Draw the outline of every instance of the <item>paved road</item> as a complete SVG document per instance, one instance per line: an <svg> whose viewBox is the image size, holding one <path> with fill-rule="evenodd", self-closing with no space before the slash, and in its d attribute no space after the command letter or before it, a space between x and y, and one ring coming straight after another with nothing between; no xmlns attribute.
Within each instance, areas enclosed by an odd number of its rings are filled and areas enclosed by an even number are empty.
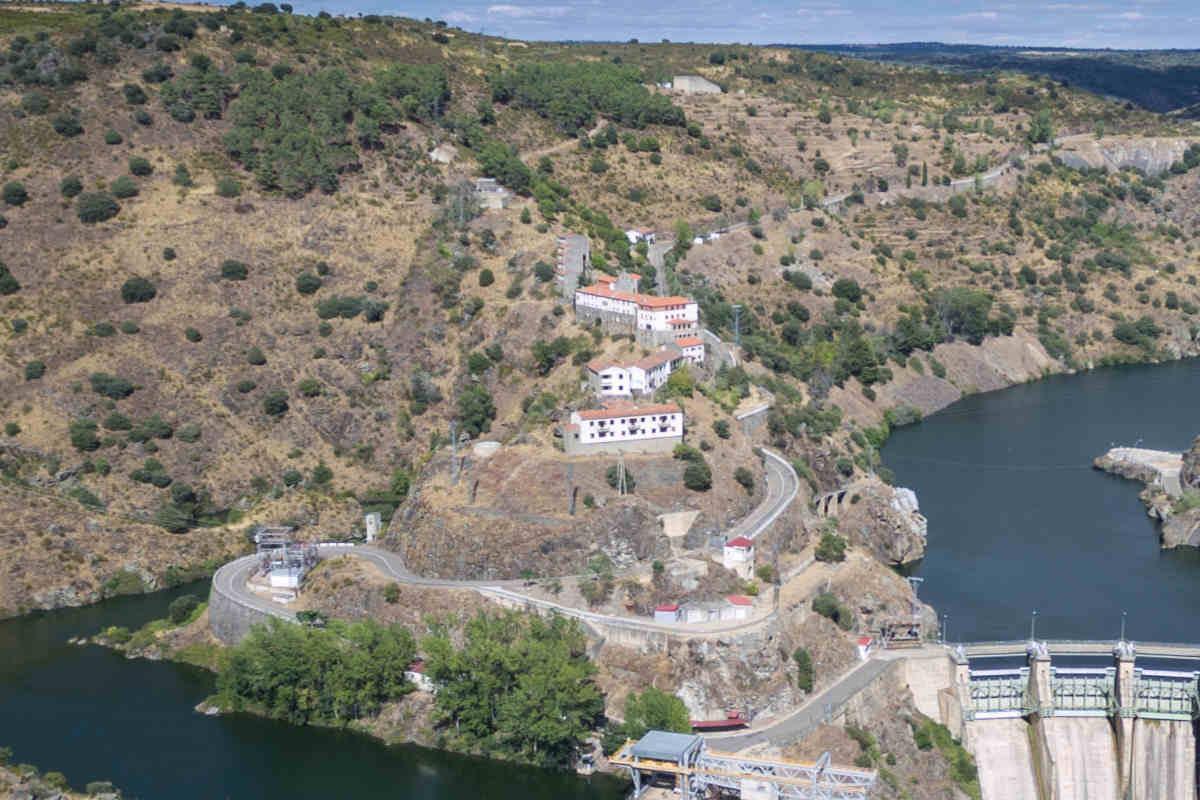
<svg viewBox="0 0 1200 800"><path fill-rule="evenodd" d="M418 586L470 589L486 596L511 603L559 613L598 627L612 627L681 635L699 635L732 633L753 628L774 617L776 612L749 620L701 625L662 625L646 619L602 615L519 593L520 582L451 580L421 577L408 570L399 554L369 546L335 546L322 546L322 553L349 555L367 560L398 582ZM797 475L785 458L763 448L767 487L763 501L740 523L730 530L729 537L743 536L752 540L767 529L795 499L799 484ZM220 593L242 605L282 619L294 621L294 614L247 589L247 581L257 564L257 556L247 556L222 566L213 577L214 586Z"/></svg>
<svg viewBox="0 0 1200 800"><path fill-rule="evenodd" d="M704 735L708 746L715 750L738 751L764 743L776 746L782 746L800 740L837 713L848 701L874 681L895 661L911 658L946 658L946 648L939 646L930 646L912 650L882 651L866 661L861 661L841 675L835 682L806 700L804 704L778 720L758 729Z"/></svg>

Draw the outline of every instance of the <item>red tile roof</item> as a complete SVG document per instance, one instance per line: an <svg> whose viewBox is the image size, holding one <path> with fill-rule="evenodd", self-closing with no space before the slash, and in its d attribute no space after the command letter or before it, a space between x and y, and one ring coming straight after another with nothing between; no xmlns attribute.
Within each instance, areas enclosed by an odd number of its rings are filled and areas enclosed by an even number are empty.
<svg viewBox="0 0 1200 800"><path fill-rule="evenodd" d="M622 365L618 363L604 360L595 360L587 363L587 368L591 371L596 372L600 372L612 367L617 367Z"/></svg>
<svg viewBox="0 0 1200 800"><path fill-rule="evenodd" d="M608 286L618 279L616 277L609 275L600 275L595 278L597 285L601 285ZM630 277L636 282L641 281L641 275L636 273L630 273Z"/></svg>
<svg viewBox="0 0 1200 800"><path fill-rule="evenodd" d="M726 546L738 548L750 548L754 546L754 543L750 540L744 537L738 537L726 543Z"/></svg>
<svg viewBox="0 0 1200 800"><path fill-rule="evenodd" d="M605 419L645 415L653 415L675 413L682 413L680 408L674 404L654 404L642 406L637 406L627 403L606 403L602 409L579 411L580 419L589 420Z"/></svg>
<svg viewBox="0 0 1200 800"><path fill-rule="evenodd" d="M655 611L671 612L675 612L679 610L679 606L674 604L670 605L663 605L656 607Z"/></svg>
<svg viewBox="0 0 1200 800"><path fill-rule="evenodd" d="M694 302L687 298L675 296L669 297L657 297L645 294L616 291L605 285L598 284L588 287L580 287L575 291L584 293L633 303L643 308L665 308L678 305L686 305Z"/></svg>
<svg viewBox="0 0 1200 800"><path fill-rule="evenodd" d="M858 638L858 646L869 646L872 642L872 638L865 636Z"/></svg>
<svg viewBox="0 0 1200 800"><path fill-rule="evenodd" d="M754 603L748 596L742 595L731 595L727 597L728 602L734 605L743 606L750 606Z"/></svg>
<svg viewBox="0 0 1200 800"><path fill-rule="evenodd" d="M423 674L425 667L423 659L417 659L408 665L407 670L414 673Z"/></svg>
<svg viewBox="0 0 1200 800"><path fill-rule="evenodd" d="M699 346L703 345L702 340L696 337L683 337L676 340L675 344L682 348Z"/></svg>
<svg viewBox="0 0 1200 800"><path fill-rule="evenodd" d="M644 370L649 370L682 358L680 354L673 353L669 351L659 351L643 358L632 364Z"/></svg>

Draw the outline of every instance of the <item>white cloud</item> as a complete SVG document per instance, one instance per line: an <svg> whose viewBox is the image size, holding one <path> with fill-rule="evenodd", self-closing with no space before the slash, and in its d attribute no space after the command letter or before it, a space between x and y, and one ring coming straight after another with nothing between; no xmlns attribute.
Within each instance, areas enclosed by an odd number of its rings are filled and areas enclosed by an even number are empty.
<svg viewBox="0 0 1200 800"><path fill-rule="evenodd" d="M459 25L478 22L480 18L467 12L459 11L454 11L445 15L444 19L452 24Z"/></svg>
<svg viewBox="0 0 1200 800"><path fill-rule="evenodd" d="M1139 20L1144 18L1144 16L1141 12L1133 11L1119 13L1118 17L1122 19L1131 20Z"/></svg>
<svg viewBox="0 0 1200 800"><path fill-rule="evenodd" d="M998 19L998 13L994 11L982 11L958 15L954 18L960 20L985 20L989 21Z"/></svg>
<svg viewBox="0 0 1200 800"><path fill-rule="evenodd" d="M1053 3L1044 7L1048 10L1057 11L1085 11L1092 10L1096 7L1088 4L1066 3Z"/></svg>
<svg viewBox="0 0 1200 800"><path fill-rule="evenodd" d="M503 4L489 6L487 10L488 14L503 16L515 19L535 19L558 18L566 16L571 10L565 6L523 6Z"/></svg>

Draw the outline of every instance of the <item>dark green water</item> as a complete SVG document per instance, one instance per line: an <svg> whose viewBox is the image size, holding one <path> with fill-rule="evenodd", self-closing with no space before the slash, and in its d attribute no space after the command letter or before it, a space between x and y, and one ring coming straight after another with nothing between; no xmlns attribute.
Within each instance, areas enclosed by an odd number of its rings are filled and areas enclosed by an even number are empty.
<svg viewBox="0 0 1200 800"><path fill-rule="evenodd" d="M1200 641L1196 612L1200 607L1200 550L1160 550L1157 523L1147 517L1137 495L1142 485L1093 470L1089 464L1115 444L1170 450L1186 450L1200 429L1200 361L1189 360L1156 366L1103 369L1075 376L1062 376L964 399L917 425L898 430L882 450L885 462L896 471L897 484L914 488L929 523L927 555L912 571L925 579L919 596L949 618L950 641L1023 639L1029 635L1031 614L1036 609L1038 638L1117 638L1123 610L1128 612L1128 637L1144 641Z"/></svg>
<svg viewBox="0 0 1200 800"><path fill-rule="evenodd" d="M201 669L166 662L131 661L100 647L75 647L65 643L71 636L90 635L114 623L132 628L165 615L168 602L183 592L207 593L207 582L149 596L122 598L89 608L63 610L0 623L0 744L13 747L16 760L63 772L77 788L92 780L110 780L124 789L126 797L213 800L224 798L412 798L416 800L489 800L502 797L524 800L617 800L626 784L608 775L587 779L407 746L389 747L364 736L326 729L298 728L249 716L205 717L191 709L213 691L213 675Z"/></svg>

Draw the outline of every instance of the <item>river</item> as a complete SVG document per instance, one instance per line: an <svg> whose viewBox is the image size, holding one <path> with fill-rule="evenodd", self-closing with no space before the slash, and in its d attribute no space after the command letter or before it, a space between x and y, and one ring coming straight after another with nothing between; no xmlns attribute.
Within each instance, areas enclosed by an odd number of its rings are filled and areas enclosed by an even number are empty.
<svg viewBox="0 0 1200 800"><path fill-rule="evenodd" d="M1090 462L1116 444L1167 450L1186 450L1200 430L1200 360L1184 360L1163 365L1105 368L1072 376L1058 376L996 392L969 396L916 425L897 430L882 450L883 461L895 471L897 484L915 489L929 525L926 557L908 571L923 578L919 597L947 616L949 641L1010 640L1028 638L1034 611L1038 638L1117 639L1123 611L1128 613L1128 638L1145 641L1196 641L1195 610L1200 607L1200 552L1194 549L1160 550L1157 523L1149 518L1137 496L1142 485L1094 470Z"/></svg>
<svg viewBox="0 0 1200 800"><path fill-rule="evenodd" d="M148 620L165 616L168 603L181 593L207 594L207 581L147 596L125 597L82 609L66 609L0 622L0 744L14 748L14 761L63 772L78 790L92 780L112 780L128 797L208 800L254 798L402 797L417 800L561 800L568 797L589 800L617 800L627 783L611 776L579 777L410 746L387 746L364 735L328 729L296 727L247 715L209 717L193 712L194 705L213 692L214 676L205 670L177 663L128 660L104 647L67 645L69 637L93 634L114 623L135 629Z"/></svg>

